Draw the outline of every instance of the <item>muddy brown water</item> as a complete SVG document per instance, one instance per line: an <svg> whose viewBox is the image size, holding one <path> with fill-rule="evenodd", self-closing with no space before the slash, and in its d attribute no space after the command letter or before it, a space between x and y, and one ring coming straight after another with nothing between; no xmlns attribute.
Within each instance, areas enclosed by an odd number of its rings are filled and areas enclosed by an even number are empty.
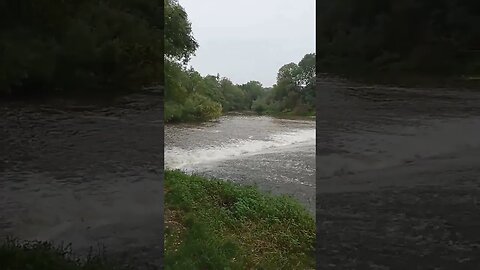
<svg viewBox="0 0 480 270"><path fill-rule="evenodd" d="M2 103L0 109L0 237L8 235L23 239L73 243L72 249L80 254L85 254L91 246L96 247L100 243L104 245L108 254L135 260L139 269L153 269L159 266L162 249L162 203L161 176L163 172L163 147L162 100L158 92L150 92L129 96L110 106L93 107L65 106L42 104Z"/></svg>

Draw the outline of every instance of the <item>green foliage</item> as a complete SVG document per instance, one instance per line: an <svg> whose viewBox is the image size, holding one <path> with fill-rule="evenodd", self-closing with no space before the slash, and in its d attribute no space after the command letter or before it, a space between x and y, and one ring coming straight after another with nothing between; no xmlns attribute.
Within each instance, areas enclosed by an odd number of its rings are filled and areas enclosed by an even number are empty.
<svg viewBox="0 0 480 270"><path fill-rule="evenodd" d="M251 109L259 113L302 115L313 115L315 106L315 54L306 54L298 64L294 63L290 63L283 66L279 69L277 77L277 82L273 87L265 96L254 101Z"/></svg>
<svg viewBox="0 0 480 270"><path fill-rule="evenodd" d="M245 94L246 102L245 107L249 108L247 109L252 109L253 102L258 99L262 97L265 93L265 91L261 83L257 81L251 81L241 85L239 87L243 90Z"/></svg>
<svg viewBox="0 0 480 270"><path fill-rule="evenodd" d="M209 97L214 96L214 92L217 88L208 89L209 79L205 79L197 72L192 69L187 71L182 64L167 60L165 72L166 75L165 80L166 87L165 94L165 112L164 116L166 122L197 121L205 121L219 117L222 113L222 104Z"/></svg>
<svg viewBox="0 0 480 270"><path fill-rule="evenodd" d="M199 121L217 118L221 115L222 111L222 106L219 104L211 100L207 97L195 93L188 97L185 103L184 111L185 117L187 121Z"/></svg>
<svg viewBox="0 0 480 270"><path fill-rule="evenodd" d="M246 109L244 105L245 105L246 96L245 95L244 91L240 88L232 83L229 79L225 78L223 78L220 82L220 87L222 91L224 98L224 103L222 104L225 109L225 111L230 111Z"/></svg>
<svg viewBox="0 0 480 270"><path fill-rule="evenodd" d="M164 105L164 120L167 122L179 122L183 120L184 109L182 104L176 103L171 101L167 101Z"/></svg>
<svg viewBox="0 0 480 270"><path fill-rule="evenodd" d="M190 55L194 53L197 46L191 32L190 23L184 10L176 1L168 0L168 5L166 13L166 33L171 33L167 36L167 60L165 66L165 122L194 121L205 121L219 117L223 112L253 110L258 113L280 113L310 115L314 114L315 100L315 54L306 54L299 63L289 63L280 68L277 77L277 84L271 89L267 91L259 81L251 81L241 85L236 85L227 78L210 75L203 77L192 68L186 69L185 65ZM170 51L169 47L179 49Z"/></svg>
<svg viewBox="0 0 480 270"><path fill-rule="evenodd" d="M169 58L175 60L179 60L187 63L190 57L195 51L198 45L194 38L192 33L191 24L188 20L186 12L180 5L177 0L164 0L165 10L165 55Z"/></svg>
<svg viewBox="0 0 480 270"><path fill-rule="evenodd" d="M259 114L263 114L267 112L268 108L268 106L265 98L258 98L260 99L256 99L252 104L252 110Z"/></svg>
<svg viewBox="0 0 480 270"><path fill-rule="evenodd" d="M196 71L192 69L186 70L181 63L167 61L166 66L165 117L165 122L196 121L204 121L217 118L224 112L235 111L250 110L254 100L262 96L264 92L262 85L258 82L253 81L243 85L236 85L226 78L220 78L210 75L203 77Z"/></svg>
<svg viewBox="0 0 480 270"><path fill-rule="evenodd" d="M300 74L300 78L299 78L302 85L306 85L310 83L311 83L312 80L315 80L316 74L316 66L315 55L316 54L312 53L310 54L306 54L298 64L299 69L301 70Z"/></svg>
<svg viewBox="0 0 480 270"><path fill-rule="evenodd" d="M480 71L478 67L480 62L480 32L478 26L480 22L480 2L469 0L421 0L417 1L393 0L371 0L363 1L349 0L329 1L323 0L317 2L319 6L317 38L318 65L320 73L332 73L363 77L367 77L373 74L380 76L388 74L430 76L434 77L451 76L458 76L464 74L479 75Z"/></svg>
<svg viewBox="0 0 480 270"><path fill-rule="evenodd" d="M244 187L224 181L207 179L195 176L189 176L177 171L165 171L165 257L166 269L307 269L314 268L315 260L314 254L315 232L315 223L311 215L297 202L289 197L278 197L262 193L253 187Z"/></svg>
<svg viewBox="0 0 480 270"><path fill-rule="evenodd" d="M137 90L142 87L161 82L163 78L163 5L160 1L148 0L118 1L108 0L62 1L30 0L24 1L2 0L0 10L0 92L14 94L24 93L33 94L43 94L47 92L78 92L82 93L91 92L96 94Z"/></svg>
<svg viewBox="0 0 480 270"><path fill-rule="evenodd" d="M193 121L205 121L219 117L223 112L233 111L250 110L254 100L260 97L264 93L262 85L258 82L253 81L239 86L232 83L229 79L216 76L209 75L202 77L198 72L191 68L187 70L182 63L174 61L166 61L165 70L165 83L166 87L165 94L165 121L170 122Z"/></svg>
<svg viewBox="0 0 480 270"><path fill-rule="evenodd" d="M315 54L306 54L298 64L290 63L281 67L277 76L277 84L270 89L265 89L259 81L251 81L241 85L235 85L229 79L210 75L203 77L193 69L186 70L182 64L174 62L166 62L166 89L165 118L166 122L185 121L203 121L215 118L228 111L235 111L252 110L260 114L280 114L303 115L313 115L315 106Z"/></svg>

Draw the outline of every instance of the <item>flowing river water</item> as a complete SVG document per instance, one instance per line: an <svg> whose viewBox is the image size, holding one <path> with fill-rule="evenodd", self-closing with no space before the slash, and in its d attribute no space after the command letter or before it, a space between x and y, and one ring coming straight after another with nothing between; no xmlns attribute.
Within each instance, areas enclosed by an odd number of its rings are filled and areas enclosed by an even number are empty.
<svg viewBox="0 0 480 270"><path fill-rule="evenodd" d="M240 115L227 115L215 121L193 125L189 124L167 125L165 131L165 164L167 169L178 169L212 178L218 178L248 185L257 185L260 189L277 194L285 194L293 196L302 203L314 214L315 204L315 121L309 120L294 120L280 119L264 116Z"/></svg>
<svg viewBox="0 0 480 270"><path fill-rule="evenodd" d="M319 103L317 118L317 221L319 225L318 237L319 269L407 269L413 267L417 269L478 269L480 240L480 91L460 89L418 89L360 85L341 81L321 80L317 84Z"/></svg>
<svg viewBox="0 0 480 270"><path fill-rule="evenodd" d="M312 121L278 119L267 117L230 115L208 123L193 125L166 125L165 130L165 167L231 180L243 184L256 184L262 189L279 194L291 194L311 210L316 209L319 241L317 251L322 259L319 265L320 269L407 269L413 265L420 269L475 269L479 265L480 227L480 91L452 89L415 89L356 85L344 82L320 81L318 87L317 129ZM97 242L103 242L112 254L128 254L152 265L158 265L162 246L162 205L160 176L164 168L161 135L163 131L161 97L149 94L129 97L115 106L82 109L30 104L2 104L0 122L0 237L12 235L20 238L72 242L74 250L85 251ZM315 187L318 202L315 206Z"/></svg>
<svg viewBox="0 0 480 270"><path fill-rule="evenodd" d="M313 214L315 205L315 121L287 120L254 116L225 116L216 121L193 125L166 125L164 154L163 147L162 98L157 92L148 92L126 97L113 104L98 106L81 106L59 103L43 103L39 104L15 102L1 104L0 116L0 237L11 236L29 240L42 240L71 243L73 251L79 254L87 254L90 247L102 244L107 250L107 254L128 262L133 262L137 269L158 269L163 248L162 239L163 206L161 177L164 167L198 173L206 176L227 179L243 184L257 184L261 189L278 194L288 194L298 198Z"/></svg>
<svg viewBox="0 0 480 270"><path fill-rule="evenodd" d="M126 97L113 104L97 106L83 106L61 102L35 103L13 102L0 104L0 238L11 236L21 239L72 243L72 249L77 254L86 255L92 246L96 251L98 243L104 245L109 256L120 259L126 263L133 263L137 269L159 269L163 246L162 241L162 194L161 177L163 170L162 136L163 132L162 113L163 100L157 92L149 92Z"/></svg>

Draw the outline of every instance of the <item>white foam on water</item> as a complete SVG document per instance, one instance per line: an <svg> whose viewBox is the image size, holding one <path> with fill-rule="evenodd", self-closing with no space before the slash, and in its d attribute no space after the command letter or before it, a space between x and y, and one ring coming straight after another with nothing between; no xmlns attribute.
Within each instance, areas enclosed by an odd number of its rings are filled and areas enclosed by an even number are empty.
<svg viewBox="0 0 480 270"><path fill-rule="evenodd" d="M234 140L221 145L212 145L190 150L179 148L174 148L166 149L165 154L165 167L169 169L187 169L191 166L201 164L207 164L215 162L264 153L268 151L286 149L293 146L306 143L312 143L312 147L314 147L316 133L314 129L296 129L296 130L274 134L263 140L256 140L252 139L244 140Z"/></svg>

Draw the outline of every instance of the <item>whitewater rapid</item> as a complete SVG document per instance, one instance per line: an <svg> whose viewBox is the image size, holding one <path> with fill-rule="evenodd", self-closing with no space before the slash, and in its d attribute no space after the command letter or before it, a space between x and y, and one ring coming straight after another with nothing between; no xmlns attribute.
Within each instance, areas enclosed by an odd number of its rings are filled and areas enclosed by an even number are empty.
<svg viewBox="0 0 480 270"><path fill-rule="evenodd" d="M282 119L266 116L242 115L227 115L215 121L196 124L165 125L165 146L164 157L166 169L177 169L189 174L199 175L211 179L220 179L233 182L242 185L253 185L264 191L274 194L294 196L313 213L315 205L315 152L316 132L315 121L310 120L290 119Z"/></svg>
<svg viewBox="0 0 480 270"><path fill-rule="evenodd" d="M296 129L289 131L280 132L267 136L263 139L231 139L225 142L218 144L206 145L202 147L187 149L176 147L166 148L165 153L165 167L168 169L178 169L188 171L193 165L207 165L217 162L248 157L254 155L293 150L297 146L302 146L309 145L313 148L315 144L315 129ZM254 136L248 136L251 138Z"/></svg>

